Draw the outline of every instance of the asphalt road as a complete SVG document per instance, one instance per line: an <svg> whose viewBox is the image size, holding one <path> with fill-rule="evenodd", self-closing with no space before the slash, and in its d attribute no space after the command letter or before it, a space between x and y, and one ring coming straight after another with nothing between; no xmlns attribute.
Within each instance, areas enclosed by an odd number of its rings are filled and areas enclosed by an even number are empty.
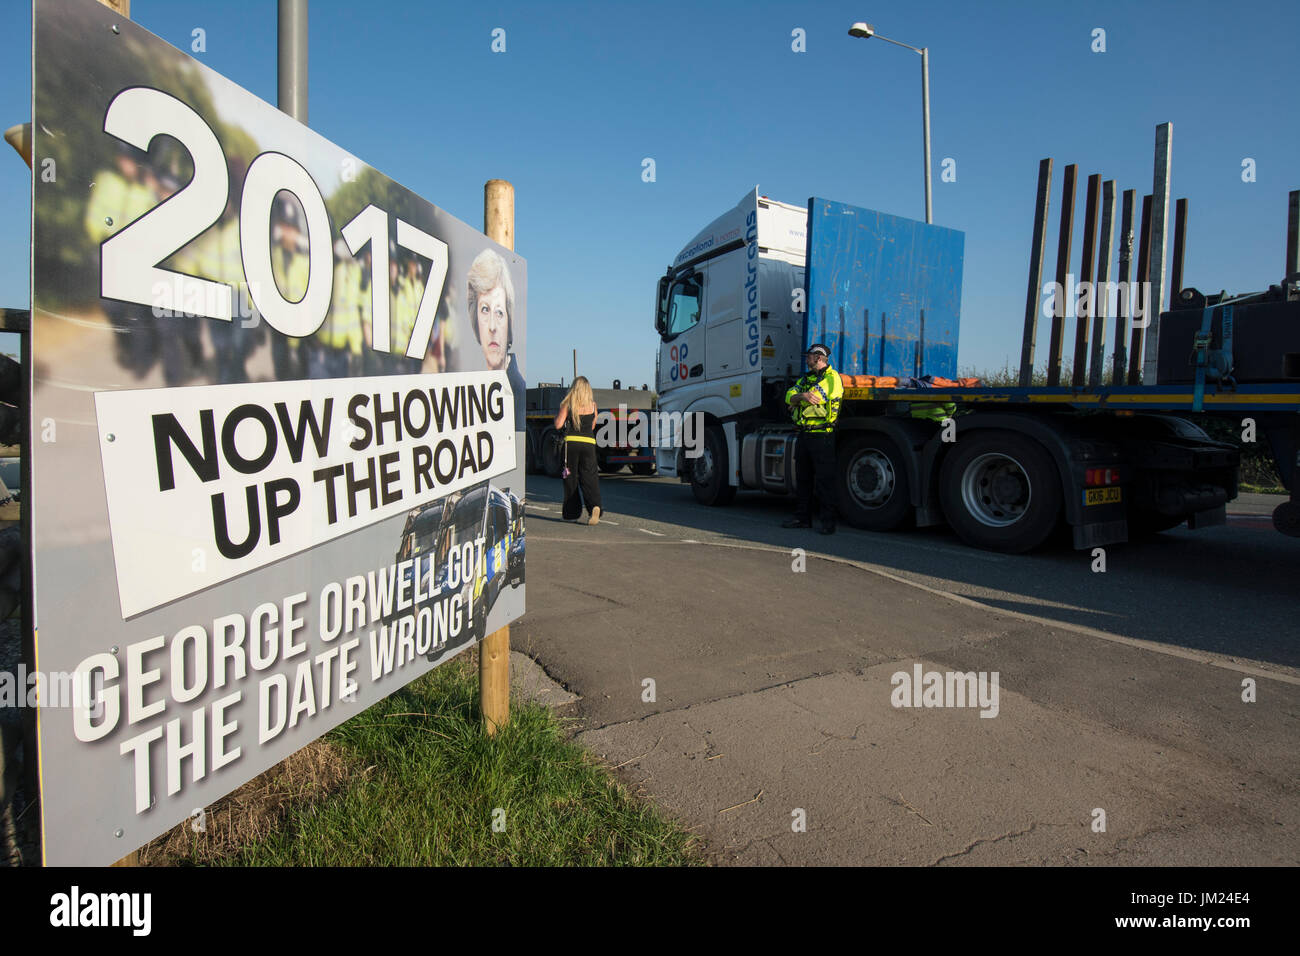
<svg viewBox="0 0 1300 956"><path fill-rule="evenodd" d="M1300 624L1296 589L1300 584L1300 540L1275 532L1270 518L1275 496L1247 495L1230 505L1228 525L1192 531L1180 527L1140 542L1106 547L1106 572L1094 573L1092 553L1063 546L1029 555L1002 555L969 548L947 528L914 529L896 533L865 532L841 524L833 537L779 528L793 507L789 500L754 492L739 494L733 507L715 508L698 504L687 486L665 478L641 478L625 474L602 477L602 494L611 517L625 525L706 541L746 542L789 549L799 545L827 555L863 562L881 571L996 607L1192 651L1207 651L1297 673L1300 666ZM560 500L560 482L530 475L530 501Z"/></svg>
<svg viewBox="0 0 1300 956"><path fill-rule="evenodd" d="M1143 543L1106 548L1106 571L1094 572L1092 554L1062 550L1012 557L970 550L944 529L880 535L844 528L832 538L778 527L790 504L763 495L741 495L730 509L704 508L677 482L622 476L601 478L606 515L596 527L564 523L559 514L560 482L532 476L529 487L527 615L512 628L512 642L579 698L580 740L704 838L718 862L749 864L1296 864L1300 859L1300 756L1294 743L1300 719L1300 669L1293 584L1300 564L1300 542L1274 533L1266 517L1234 516L1226 527L1165 533ZM921 674L975 673L999 680L996 706L901 707L899 693L919 667ZM1248 501L1230 511L1268 513L1263 501Z"/></svg>

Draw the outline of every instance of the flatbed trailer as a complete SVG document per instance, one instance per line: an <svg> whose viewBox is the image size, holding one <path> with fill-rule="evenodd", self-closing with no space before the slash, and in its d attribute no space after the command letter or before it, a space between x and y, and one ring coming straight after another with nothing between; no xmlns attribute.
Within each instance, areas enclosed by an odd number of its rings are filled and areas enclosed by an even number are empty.
<svg viewBox="0 0 1300 956"><path fill-rule="evenodd" d="M914 403L952 402L961 404L1050 406L1085 410L1209 412L1227 414L1239 412L1281 412L1300 413L1300 384L1277 383L1273 384L1241 384L1231 391L1203 393L1198 403L1193 386L1121 386L1084 389L1069 387L979 387L923 389L905 388L845 387L845 400L891 403Z"/></svg>
<svg viewBox="0 0 1300 956"><path fill-rule="evenodd" d="M1207 296L1182 285L1180 223L1170 310L1148 319L1119 300L1113 365L1103 353L1106 311L1077 316L1074 373L1062 368L1066 292L1056 292L1047 380L1075 384L1029 385L1041 296L1041 259L1051 161L1042 164L1019 386L955 387L964 237L957 231L814 197L801 207L750 193L686 244L657 284L655 326L661 340L656 381L663 416L698 415L703 427L702 454L689 461L682 450L656 442L659 472L690 484L698 501L724 506L743 488L788 495L796 493L795 450L798 438L784 398L802 370L802 353L814 342L824 343L846 384L836 429L836 510L850 525L878 531L946 523L972 546L1006 552L1030 551L1063 529L1079 549L1120 542L1184 524L1197 528L1226 522L1226 504L1237 496L1240 446L1212 439L1189 413L1221 417L1268 444L1281 481L1291 494L1272 515L1278 531L1300 537L1296 474L1300 432L1300 193L1292 193L1284 283L1248 297ZM1136 273L1131 273L1134 196L1126 192L1119 288L1147 284L1157 242L1145 203ZM1084 276L1091 277L1097 181L1091 176ZM1072 212L1064 211L1056 288L1063 289ZM1097 275L1104 282L1112 253L1105 225ZM902 387L877 387L883 377Z"/></svg>
<svg viewBox="0 0 1300 956"><path fill-rule="evenodd" d="M1238 387L1235 391L1204 391L1198 400L1194 387L1076 389L1067 387L881 388L847 386L837 426L837 507L843 519L860 528L883 531L948 523L969 545L1016 553L1042 545L1063 523L1077 549L1122 542L1184 523L1196 529L1226 522L1226 503L1237 496L1238 448L1210 438L1201 427L1178 414L1199 410L1229 418L1239 425L1251 418L1261 439L1269 441L1285 485L1293 489L1300 389L1300 385ZM680 461L679 479L690 482L700 501L723 503L744 487L788 495L796 491L793 464L797 432L773 413L784 383L775 383L764 410L706 427L704 466L692 468ZM1273 520L1280 531L1296 534L1295 497L1278 507ZM735 484L723 490L723 470L736 460Z"/></svg>
<svg viewBox="0 0 1300 956"><path fill-rule="evenodd" d="M846 387L840 425L842 448L855 433L887 431L938 444L997 430L1028 434L1054 454L1060 473L1079 495L1064 505L1076 547L1092 547L1187 523L1194 528L1223 523L1226 502L1235 498L1239 454L1234 447L1211 441L1179 415L1202 413L1219 417L1268 443L1278 473L1291 495L1274 509L1273 522L1278 532L1300 536L1300 484L1295 480L1300 448L1300 382L1296 383L1241 384L1229 389L1174 385L1098 387L1031 387L901 388ZM941 490L943 450L922 447L914 462L911 498L918 526L945 521ZM862 465L843 460L841 506L871 507L873 482L862 483ZM1224 503L1185 514L1184 509L1197 500L1198 477L1222 483ZM914 406L933 407L936 403L952 406L951 429L920 423L909 414ZM957 528L972 543L989 545L979 530ZM949 511L972 510L972 502L950 502ZM1147 487L1124 489L1140 477L1148 478ZM1118 500L1106 501L1105 488L1117 488ZM870 527L871 517L860 512L851 517ZM1079 449L1071 439L1092 438Z"/></svg>

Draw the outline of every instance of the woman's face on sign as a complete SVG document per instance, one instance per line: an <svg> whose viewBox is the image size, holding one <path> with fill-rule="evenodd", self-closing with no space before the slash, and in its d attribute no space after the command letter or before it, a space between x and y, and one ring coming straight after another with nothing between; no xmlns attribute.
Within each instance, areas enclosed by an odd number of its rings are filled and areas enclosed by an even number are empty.
<svg viewBox="0 0 1300 956"><path fill-rule="evenodd" d="M498 286L478 296L476 320L478 324L479 339L489 368L495 370L503 369L507 361L507 350L509 323L504 289Z"/></svg>

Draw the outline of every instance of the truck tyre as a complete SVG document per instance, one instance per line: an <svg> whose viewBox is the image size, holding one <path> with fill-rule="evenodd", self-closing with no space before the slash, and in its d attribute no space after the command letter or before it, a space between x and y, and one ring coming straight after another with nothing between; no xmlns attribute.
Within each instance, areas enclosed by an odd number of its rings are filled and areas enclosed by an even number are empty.
<svg viewBox="0 0 1300 956"><path fill-rule="evenodd" d="M537 455L534 446L535 443L534 436L531 432L525 432L524 440L526 452L526 474L535 474L538 470Z"/></svg>
<svg viewBox="0 0 1300 956"><path fill-rule="evenodd" d="M542 434L541 447L542 467L546 475L553 478L560 478L564 466L563 457L564 450L562 437L554 428L549 428Z"/></svg>
<svg viewBox="0 0 1300 956"><path fill-rule="evenodd" d="M644 476L654 475L656 465L652 462L640 462L632 464L632 472L637 475Z"/></svg>
<svg viewBox="0 0 1300 956"><path fill-rule="evenodd" d="M1274 510L1272 516L1273 525L1278 532L1293 537L1300 537L1300 505L1292 501L1282 501Z"/></svg>
<svg viewBox="0 0 1300 956"><path fill-rule="evenodd" d="M603 473L616 473L623 471L624 463L612 463L608 461L608 454L598 454L597 462L599 471Z"/></svg>
<svg viewBox="0 0 1300 956"><path fill-rule="evenodd" d="M891 531L908 523L913 516L908 475L905 459L894 441L882 435L867 434L849 438L840 446L837 456L837 483L839 512L847 522L855 527L875 531Z"/></svg>
<svg viewBox="0 0 1300 956"><path fill-rule="evenodd" d="M701 456L690 461L692 491L699 502L711 506L724 506L730 504L735 496L737 488L729 484L728 477L730 470L724 433L719 426L711 425L705 429L703 448Z"/></svg>
<svg viewBox="0 0 1300 956"><path fill-rule="evenodd" d="M987 431L962 439L944 460L940 474L940 498L945 515L953 530L970 546L1007 553L1023 553L1042 545L1057 527L1062 507L1062 493L1058 472L1048 452L1037 443L1013 432Z"/></svg>

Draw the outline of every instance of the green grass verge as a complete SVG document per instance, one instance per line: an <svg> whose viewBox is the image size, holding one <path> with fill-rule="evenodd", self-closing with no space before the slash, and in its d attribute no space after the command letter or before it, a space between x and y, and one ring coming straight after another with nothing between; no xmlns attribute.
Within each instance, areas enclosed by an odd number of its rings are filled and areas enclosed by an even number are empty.
<svg viewBox="0 0 1300 956"><path fill-rule="evenodd" d="M1239 483L1239 491L1246 493L1263 494L1284 495L1288 494L1287 490L1279 484L1269 484L1261 485L1244 482Z"/></svg>
<svg viewBox="0 0 1300 956"><path fill-rule="evenodd" d="M477 671L466 653L412 683L325 735L355 769L341 788L319 797L293 804L278 829L213 862L226 865L313 866L380 865L690 865L704 862L699 842L650 803L631 795L609 772L564 735L559 720L541 704L513 704L510 724L493 738L480 725Z"/></svg>

